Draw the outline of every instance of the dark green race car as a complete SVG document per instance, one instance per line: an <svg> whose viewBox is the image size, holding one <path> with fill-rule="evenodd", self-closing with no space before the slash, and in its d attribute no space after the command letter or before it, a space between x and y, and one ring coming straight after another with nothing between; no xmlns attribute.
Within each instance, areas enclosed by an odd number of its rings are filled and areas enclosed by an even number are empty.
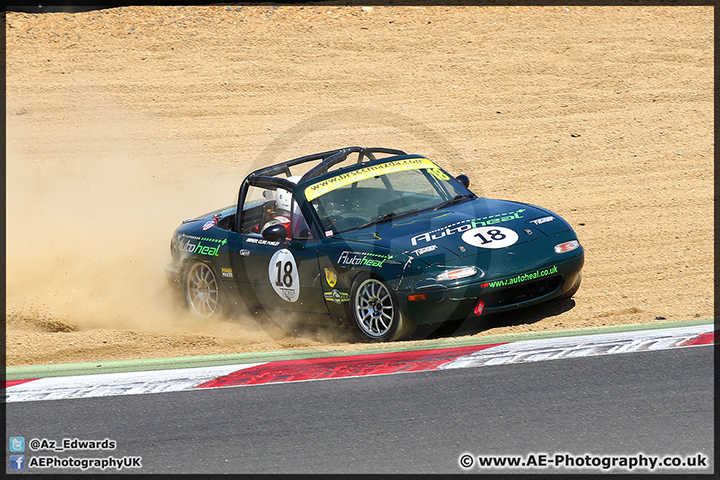
<svg viewBox="0 0 720 480"><path fill-rule="evenodd" d="M427 158L387 148L350 147L298 158L249 173L241 185L237 205L184 221L175 231L171 241L172 262L165 269L171 282L180 288L193 315L209 318L242 305L255 315L262 313L280 324L291 317L307 322L354 326L366 340L391 341L409 337L418 325L433 324L533 305L553 299L572 297L580 285L585 253L569 223L550 211L528 204L477 197L468 189L469 181L464 175L454 178Z"/></svg>

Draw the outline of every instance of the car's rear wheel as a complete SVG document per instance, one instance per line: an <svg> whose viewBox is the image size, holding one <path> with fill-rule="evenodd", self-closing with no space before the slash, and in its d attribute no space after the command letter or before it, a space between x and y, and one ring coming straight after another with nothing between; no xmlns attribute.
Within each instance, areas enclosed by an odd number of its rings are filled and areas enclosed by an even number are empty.
<svg viewBox="0 0 720 480"><path fill-rule="evenodd" d="M408 337L415 329L415 325L402 313L393 290L383 281L373 277L364 276L357 279L351 291L351 309L355 324L361 336L366 340L378 342L399 340Z"/></svg>
<svg viewBox="0 0 720 480"><path fill-rule="evenodd" d="M198 317L207 319L218 316L221 312L222 306L221 302L222 298L220 284L216 275L211 266L205 263L199 261L195 261L186 269L183 283L187 305L190 309L192 314Z"/></svg>

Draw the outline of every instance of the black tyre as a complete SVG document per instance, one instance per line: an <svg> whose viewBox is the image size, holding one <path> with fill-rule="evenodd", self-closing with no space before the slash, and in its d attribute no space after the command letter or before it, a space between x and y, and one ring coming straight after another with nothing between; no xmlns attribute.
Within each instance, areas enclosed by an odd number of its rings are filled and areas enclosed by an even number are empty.
<svg viewBox="0 0 720 480"><path fill-rule="evenodd" d="M414 332L415 326L403 313L399 307L396 296L391 288L382 280L368 276L362 276L356 280L351 291L351 300L350 305L352 317L362 338L366 340L377 342L400 340L406 338Z"/></svg>
<svg viewBox="0 0 720 480"><path fill-rule="evenodd" d="M183 286L186 302L192 314L197 317L207 319L219 316L222 312L223 307L222 302L222 295L220 283L214 271L210 265L199 261L193 261L185 270Z"/></svg>

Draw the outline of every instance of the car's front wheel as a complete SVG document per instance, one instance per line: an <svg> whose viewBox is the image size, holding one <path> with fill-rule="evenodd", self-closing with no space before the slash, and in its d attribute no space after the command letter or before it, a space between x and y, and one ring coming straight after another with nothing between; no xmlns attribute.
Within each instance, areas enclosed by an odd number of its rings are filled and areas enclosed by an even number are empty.
<svg viewBox="0 0 720 480"><path fill-rule="evenodd" d="M187 305L190 309L192 314L198 317L207 319L215 317L220 314L222 306L221 303L221 293L220 284L216 275L212 268L208 265L199 261L195 261L186 269L183 283Z"/></svg>
<svg viewBox="0 0 720 480"><path fill-rule="evenodd" d="M372 277L363 277L356 280L351 291L351 309L355 324L364 339L377 342L398 340L403 339L412 334L416 326L404 315L399 307L395 294L387 284L379 279Z"/></svg>

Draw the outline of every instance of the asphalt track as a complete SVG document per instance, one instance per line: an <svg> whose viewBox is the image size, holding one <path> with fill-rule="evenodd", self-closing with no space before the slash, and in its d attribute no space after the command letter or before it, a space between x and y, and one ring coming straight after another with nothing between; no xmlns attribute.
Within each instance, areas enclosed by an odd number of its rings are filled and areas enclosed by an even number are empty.
<svg viewBox="0 0 720 480"><path fill-rule="evenodd" d="M112 451L43 453L60 457L142 456L142 468L122 473L488 473L602 473L601 468L563 470L558 468L502 469L460 468L460 455L515 455L568 453L575 456L600 455L692 456L699 453L708 457L708 469L660 469L651 473L710 473L714 471L714 415L713 346L695 347L483 367L252 386L193 390L169 393L15 403L6 404L8 436L21 435L28 439L114 439L118 446ZM78 470L48 469L42 472L74 473ZM650 473L648 469L637 468L629 473Z"/></svg>

